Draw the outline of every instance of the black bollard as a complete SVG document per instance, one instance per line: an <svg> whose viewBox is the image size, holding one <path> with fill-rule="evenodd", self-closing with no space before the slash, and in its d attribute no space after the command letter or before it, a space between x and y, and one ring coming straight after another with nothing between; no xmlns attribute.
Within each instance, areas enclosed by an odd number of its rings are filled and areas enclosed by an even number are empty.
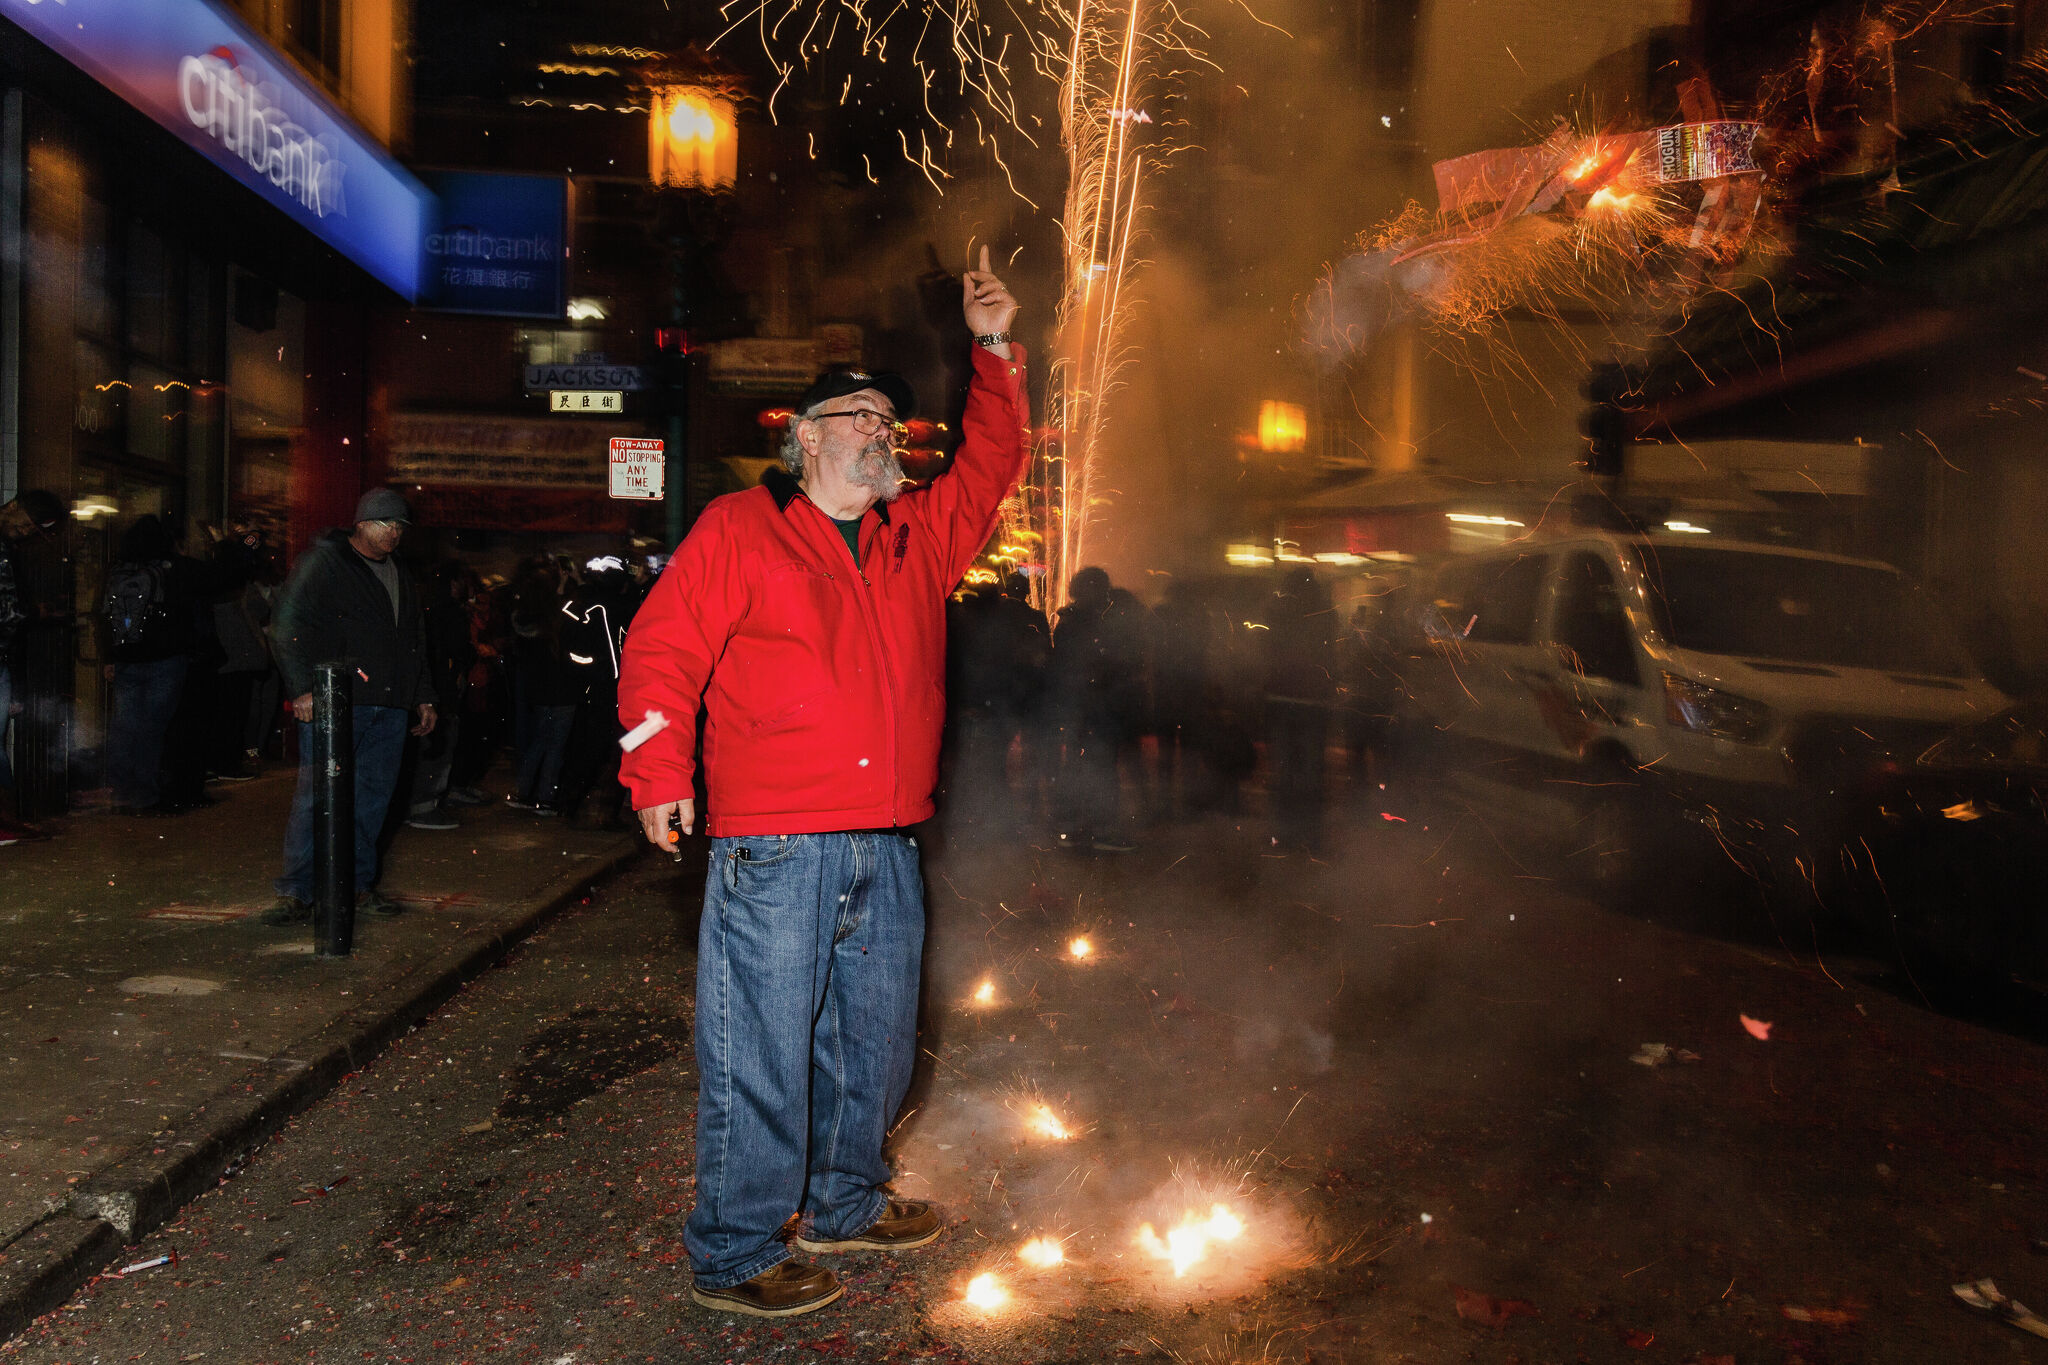
<svg viewBox="0 0 2048 1365"><path fill-rule="evenodd" d="M314 812L315 935L317 955L339 957L351 954L355 914L355 878L352 713L347 665L326 663L316 665L312 729L313 763L317 784Z"/></svg>

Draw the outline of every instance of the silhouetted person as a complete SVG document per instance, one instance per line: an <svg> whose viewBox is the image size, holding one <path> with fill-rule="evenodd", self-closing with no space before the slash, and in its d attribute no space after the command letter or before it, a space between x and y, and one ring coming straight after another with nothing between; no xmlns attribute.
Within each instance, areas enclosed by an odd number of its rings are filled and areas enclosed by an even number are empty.
<svg viewBox="0 0 2048 1365"><path fill-rule="evenodd" d="M0 846L45 836L24 822L29 802L23 801L11 755L12 746L21 741L28 724L31 702L26 659L29 633L49 608L37 598L19 554L27 545L53 543L66 519L63 503L47 490L30 488L0 507L0 803Z"/></svg>
<svg viewBox="0 0 2048 1365"><path fill-rule="evenodd" d="M1130 771L1139 790L1140 814L1149 819L1157 813L1157 792L1153 777L1142 762L1142 740L1155 728L1152 675L1158 625L1150 609L1129 589L1112 586L1103 629L1108 704L1114 733L1119 792L1123 772Z"/></svg>
<svg viewBox="0 0 2048 1365"><path fill-rule="evenodd" d="M618 555L593 558L585 567L582 582L561 608L563 640L569 667L583 679L583 697L574 718L559 787L558 802L566 818L574 819L587 799L596 798L595 823L604 828L625 828L627 793L619 779L622 754L617 742L623 733L617 714L618 683L625 633L637 609L641 596Z"/></svg>
<svg viewBox="0 0 2048 1365"><path fill-rule="evenodd" d="M163 792L163 765L166 737L181 701L195 643L195 602L189 570L180 562L169 531L158 517L145 514L123 533L108 577L103 609L108 641L108 676L112 683L111 715L106 737L106 764L117 813L155 815L174 813Z"/></svg>
<svg viewBox="0 0 2048 1365"><path fill-rule="evenodd" d="M514 790L506 804L537 816L559 814L559 777L567 756L575 716L589 689L587 671L571 664L563 633L570 620L561 612L562 600L553 585L563 580L558 572L532 580L515 601L512 620L513 638L510 654L517 696L529 722L528 737L517 759Z"/></svg>
<svg viewBox="0 0 2048 1365"><path fill-rule="evenodd" d="M1176 581L1157 612L1158 642L1154 659L1154 705L1159 749L1160 813L1169 817L1181 815L1187 807L1187 784L1200 781L1191 770L1196 761L1195 747L1205 691L1207 622L1200 604Z"/></svg>
<svg viewBox="0 0 2048 1365"><path fill-rule="evenodd" d="M1397 675L1384 629L1384 603L1374 602L1355 605L1349 627L1337 645L1337 674L1342 722L1342 738L1348 768L1354 777L1367 782L1375 780L1375 756L1382 753L1388 741Z"/></svg>
<svg viewBox="0 0 2048 1365"><path fill-rule="evenodd" d="M1069 604L1061 610L1053 635L1049 699L1060 736L1062 758L1055 796L1060 843L1066 848L1121 852L1133 847L1122 831L1118 755L1121 742L1111 676L1111 582L1105 570L1088 566L1075 574L1069 585Z"/></svg>
<svg viewBox="0 0 2048 1365"><path fill-rule="evenodd" d="M959 607L954 645L954 675L948 690L958 725L951 738L956 757L950 776L954 804L978 815L1006 818L1016 811L1008 763L1010 751L1035 710L1049 651L1044 617L1027 603L997 585L969 595Z"/></svg>
<svg viewBox="0 0 2048 1365"><path fill-rule="evenodd" d="M1285 573L1268 620L1265 707L1274 812L1282 838L1313 849L1321 846L1327 744L1331 704L1335 691L1332 643L1334 609L1327 594L1308 569L1296 568Z"/></svg>
<svg viewBox="0 0 2048 1365"><path fill-rule="evenodd" d="M459 826L444 804L466 721L468 685L477 654L471 631L470 571L457 561L439 564L429 577L424 595L423 622L429 675L440 702L438 725L415 748L406 822L409 827L427 830L450 830Z"/></svg>
<svg viewBox="0 0 2048 1365"><path fill-rule="evenodd" d="M354 804L354 877L358 909L388 917L402 913L403 905L379 893L379 839L398 783L407 733L424 739L436 727L437 707L427 660L422 607L414 580L393 557L411 520L410 507L396 490L381 488L364 493L357 505L352 528L328 530L299 560L277 601L273 645L299 731L300 768L285 839L282 873L274 885L279 898L265 914L264 923L280 926L311 922L314 892L313 809L322 776L315 770L313 734L315 668L321 663L341 662L354 673L350 686Z"/></svg>

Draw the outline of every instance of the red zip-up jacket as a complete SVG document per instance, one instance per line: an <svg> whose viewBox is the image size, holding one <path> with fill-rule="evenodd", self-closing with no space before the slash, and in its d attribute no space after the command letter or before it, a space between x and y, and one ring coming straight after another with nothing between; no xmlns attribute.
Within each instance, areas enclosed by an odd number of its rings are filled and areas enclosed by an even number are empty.
<svg viewBox="0 0 2048 1365"><path fill-rule="evenodd" d="M944 712L945 601L994 530L999 505L1020 479L1027 454L1023 348L1007 361L977 346L960 447L946 474L864 514L858 570L838 527L785 475L707 506L638 611L627 633L619 682L619 716L629 728L657 710L669 725L623 759L621 773L637 810L691 798L700 701L705 714L706 830L713 836L810 833L906 826L931 817Z"/></svg>

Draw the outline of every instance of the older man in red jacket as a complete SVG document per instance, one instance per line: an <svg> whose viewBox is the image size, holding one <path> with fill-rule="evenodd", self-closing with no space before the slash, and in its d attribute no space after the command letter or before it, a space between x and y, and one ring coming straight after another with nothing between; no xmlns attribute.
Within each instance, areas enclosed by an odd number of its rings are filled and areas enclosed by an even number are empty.
<svg viewBox="0 0 2048 1365"><path fill-rule="evenodd" d="M925 911L914 825L932 815L944 705L945 600L985 543L1026 459L1023 355L1008 333L1018 307L982 251L980 268L963 276L963 311L977 346L961 444L951 469L926 488L908 488L895 454L914 396L900 376L852 372L823 375L798 404L779 470L764 485L708 505L637 615L627 636L619 692L622 723L637 728L656 712L668 722L621 765L647 837L659 847L694 827L693 777L700 702L712 853L699 943L696 1034L698 1067L697 1202L684 1232L700 1306L765 1317L793 1316L826 1306L844 1292L829 1269L795 1262L775 1234L793 1211L806 1217L797 1245L812 1253L917 1247L937 1238L941 1220L928 1204L891 1195L883 1143L911 1079Z"/></svg>

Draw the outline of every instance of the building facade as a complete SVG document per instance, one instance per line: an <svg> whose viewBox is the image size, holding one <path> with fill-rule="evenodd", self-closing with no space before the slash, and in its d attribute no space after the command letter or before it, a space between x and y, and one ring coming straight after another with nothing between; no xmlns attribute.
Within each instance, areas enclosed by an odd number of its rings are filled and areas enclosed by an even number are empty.
<svg viewBox="0 0 2048 1365"><path fill-rule="evenodd" d="M95 787L107 688L95 611L119 532L146 513L165 518L195 546L227 526L257 527L286 545L343 516L362 483L367 405L365 342L371 310L418 289L419 241L432 200L391 151L404 137L407 77L403 0L249 0L237 7L206 0L76 0L62 6L7 0L0 5L0 498L31 487L54 491L73 511L62 536L23 549L37 617L25 633L22 681L28 705L13 738L25 809L32 814L63 810L75 789Z"/></svg>

